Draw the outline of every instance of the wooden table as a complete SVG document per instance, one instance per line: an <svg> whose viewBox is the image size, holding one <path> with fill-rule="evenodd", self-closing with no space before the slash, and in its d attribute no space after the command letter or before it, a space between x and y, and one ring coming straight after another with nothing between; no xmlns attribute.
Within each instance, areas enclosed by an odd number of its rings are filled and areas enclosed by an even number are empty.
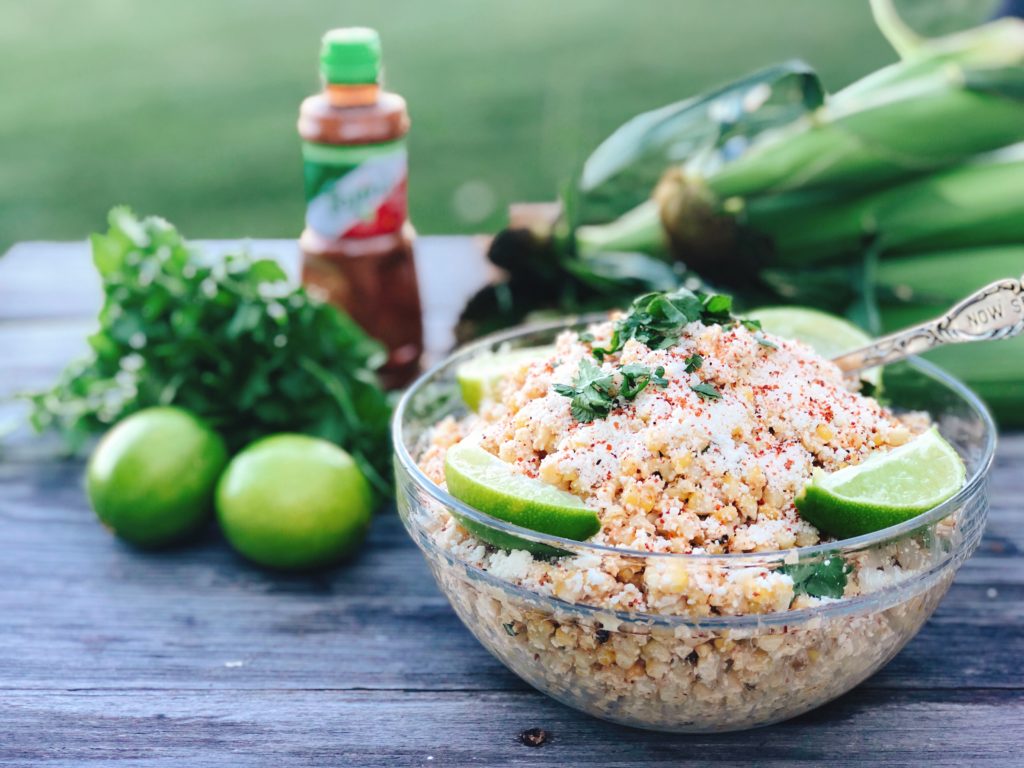
<svg viewBox="0 0 1024 768"><path fill-rule="evenodd" d="M214 531L196 545L160 554L139 553L113 539L97 524L81 490L82 463L55 458L55 442L16 431L0 449L0 765L235 765L314 766L569 765L622 766L834 764L838 766L917 765L933 766L1024 765L1024 517L1020 510L1024 478L1024 435L1005 436L999 450L988 533L931 621L888 667L850 694L801 718L762 730L710 736L661 735L613 726L575 712L530 689L485 652L460 624L430 579L426 566L390 509L376 518L365 554L349 566L310 576L283 576L256 569L237 558ZM33 243L16 246L0 263L0 395L48 384L70 357L80 351L101 297L84 244ZM418 248L431 346L435 353L450 343L450 326L463 298L488 277L476 244L470 238L423 238ZM295 268L294 243L273 241L252 244ZM551 735L541 747L524 746L518 734L538 726Z"/></svg>

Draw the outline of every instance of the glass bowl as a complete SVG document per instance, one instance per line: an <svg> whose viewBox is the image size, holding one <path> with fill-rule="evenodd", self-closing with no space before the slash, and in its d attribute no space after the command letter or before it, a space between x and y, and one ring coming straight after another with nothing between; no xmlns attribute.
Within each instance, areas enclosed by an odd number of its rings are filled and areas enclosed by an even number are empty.
<svg viewBox="0 0 1024 768"><path fill-rule="evenodd" d="M456 368L466 360L498 350L551 343L561 331L586 325L586 320L567 321L512 330L469 346L428 371L409 388L396 409L393 425L399 513L411 537L421 549L438 584L465 625L487 649L526 682L562 702L597 717L635 727L678 732L711 732L751 728L794 717L845 693L885 665L921 628L949 587L958 568L971 555L980 540L988 510L988 482L996 441L995 427L982 402L962 384L925 361L913 360L886 367L885 392L895 410L926 410L966 463L967 483L952 499L913 520L865 536L780 552L718 555L650 553L572 541L523 529L466 506L429 479L416 464L432 426L445 416L465 414L455 377ZM533 558L526 551L496 552L454 524L453 517L565 552L551 561L552 577L525 587L523 576ZM751 599L693 612L680 599L657 601L651 595L675 595L710 584L727 584L729 592L752 598L781 589L781 598L750 612ZM612 574L647 588L646 612L635 612L589 595L583 584ZM839 598L798 598L790 607L788 589L822 572L835 576L837 571L846 573L846 589Z"/></svg>

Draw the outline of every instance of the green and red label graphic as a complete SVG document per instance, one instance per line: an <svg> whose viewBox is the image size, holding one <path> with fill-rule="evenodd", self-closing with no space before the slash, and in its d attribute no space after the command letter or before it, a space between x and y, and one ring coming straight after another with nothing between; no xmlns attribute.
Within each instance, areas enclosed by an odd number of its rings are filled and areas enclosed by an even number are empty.
<svg viewBox="0 0 1024 768"><path fill-rule="evenodd" d="M387 143L351 146L334 146L306 142L303 146L307 207L306 226L328 240L346 237L366 237L396 231L403 225L407 215L407 155L404 140Z"/></svg>

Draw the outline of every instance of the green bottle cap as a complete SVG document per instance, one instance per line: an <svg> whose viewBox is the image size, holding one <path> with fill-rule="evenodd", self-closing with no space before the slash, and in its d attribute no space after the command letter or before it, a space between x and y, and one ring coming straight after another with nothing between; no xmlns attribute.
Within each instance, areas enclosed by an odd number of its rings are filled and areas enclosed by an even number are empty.
<svg viewBox="0 0 1024 768"><path fill-rule="evenodd" d="M369 84L378 82L381 63L381 45L378 33L373 29L361 27L331 29L323 36L320 57L320 69L325 82L333 84Z"/></svg>

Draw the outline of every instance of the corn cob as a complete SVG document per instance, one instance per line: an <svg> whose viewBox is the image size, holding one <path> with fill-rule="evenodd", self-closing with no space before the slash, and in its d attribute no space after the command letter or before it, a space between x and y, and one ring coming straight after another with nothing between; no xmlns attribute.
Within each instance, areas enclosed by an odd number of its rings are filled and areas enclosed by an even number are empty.
<svg viewBox="0 0 1024 768"><path fill-rule="evenodd" d="M1024 144L1010 147L948 170L850 200L810 203L780 198L752 201L743 214L744 225L771 239L776 263L786 265L810 265L860 252L866 240L873 239L888 253L912 252L1024 241Z"/></svg>
<svg viewBox="0 0 1024 768"><path fill-rule="evenodd" d="M746 148L734 140L729 152L713 151L695 152L683 165L669 169L651 199L608 225L576 227L576 248L582 255L602 250L664 251L667 238L677 256L698 271L720 272L715 262L745 243L772 240L767 249L784 261L801 261L804 242L819 255L834 255L833 226L840 248L856 245L865 227L862 195L868 190L965 161L1024 139L1024 20L1004 19L945 38L910 43L898 32L889 32L906 52L905 59L838 92L821 105L781 127L757 132ZM1016 182L1018 171L999 163L974 171ZM614 134L593 155L600 158L606 145L620 152L624 137ZM584 199L598 181L583 174L580 196ZM872 1L881 25L888 2ZM900 239L901 220L886 237ZM817 223L812 234L805 224L812 213ZM965 221L966 245L972 242L970 222ZM1011 201L1005 203L1002 210L1023 211ZM939 222L920 221L910 232ZM798 253L790 259L788 243L796 245Z"/></svg>

